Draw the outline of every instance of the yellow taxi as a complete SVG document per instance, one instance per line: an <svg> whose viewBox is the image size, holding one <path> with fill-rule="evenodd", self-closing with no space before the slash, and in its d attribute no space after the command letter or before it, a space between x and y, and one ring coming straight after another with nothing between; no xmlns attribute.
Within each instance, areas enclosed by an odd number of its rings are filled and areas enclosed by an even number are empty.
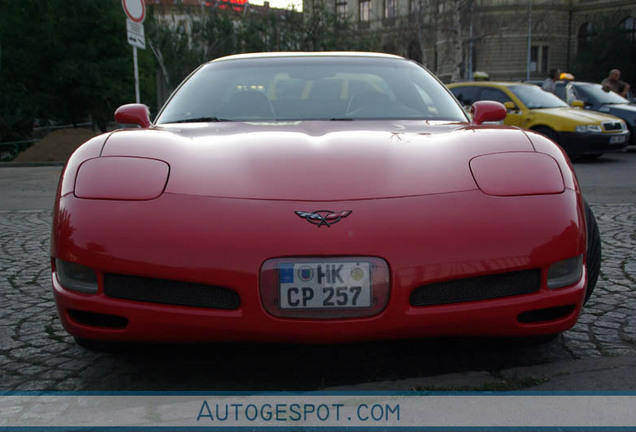
<svg viewBox="0 0 636 432"><path fill-rule="evenodd" d="M503 123L536 131L548 137L557 143L573 158L579 157L592 159L609 152L623 151L629 142L630 133L623 119L610 115L571 107L552 93L546 92L536 85L512 82L485 82L466 82L450 84L448 88L464 106L469 106L480 100L492 100L500 102L506 106L508 113Z"/></svg>

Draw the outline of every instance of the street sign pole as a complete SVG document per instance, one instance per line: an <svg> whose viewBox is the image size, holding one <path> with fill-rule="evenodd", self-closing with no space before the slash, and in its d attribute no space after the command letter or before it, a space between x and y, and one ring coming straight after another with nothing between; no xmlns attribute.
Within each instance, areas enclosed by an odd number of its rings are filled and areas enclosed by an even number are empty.
<svg viewBox="0 0 636 432"><path fill-rule="evenodd" d="M128 18L127 21L127 37L128 43L132 46L133 50L134 76L136 103L140 103L139 73L138 68L138 61L137 48L145 49L145 39L143 23L145 16L145 5L144 0L122 0L122 6Z"/></svg>
<svg viewBox="0 0 636 432"><path fill-rule="evenodd" d="M136 98L136 103L140 103L140 98L139 79L138 66L137 47L133 45L132 49L133 49L134 71L135 90Z"/></svg>

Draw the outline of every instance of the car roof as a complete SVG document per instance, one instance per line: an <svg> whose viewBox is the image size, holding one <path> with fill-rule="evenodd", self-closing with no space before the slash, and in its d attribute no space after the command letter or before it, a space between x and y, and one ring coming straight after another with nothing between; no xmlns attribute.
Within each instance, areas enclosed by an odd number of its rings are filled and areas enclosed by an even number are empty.
<svg viewBox="0 0 636 432"><path fill-rule="evenodd" d="M327 51L323 52L266 52L239 54L231 55L218 58L209 62L217 62L231 60L265 58L291 58L314 57L348 57L381 58L402 60L406 60L405 58L397 55L383 53L371 52L345 51Z"/></svg>

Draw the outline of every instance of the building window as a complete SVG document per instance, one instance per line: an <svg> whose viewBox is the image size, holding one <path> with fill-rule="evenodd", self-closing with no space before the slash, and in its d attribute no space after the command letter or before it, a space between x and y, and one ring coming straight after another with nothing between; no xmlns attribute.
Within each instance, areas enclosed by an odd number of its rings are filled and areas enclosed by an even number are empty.
<svg viewBox="0 0 636 432"><path fill-rule="evenodd" d="M582 24L579 28L577 35L577 54L581 54L586 48L594 33L593 23L589 22Z"/></svg>
<svg viewBox="0 0 636 432"><path fill-rule="evenodd" d="M336 17L338 22L342 23L346 21L347 15L347 4L346 0L336 0Z"/></svg>
<svg viewBox="0 0 636 432"><path fill-rule="evenodd" d="M395 18L397 13L397 8L396 4L397 0L385 0L385 6L384 17L387 18Z"/></svg>
<svg viewBox="0 0 636 432"><path fill-rule="evenodd" d="M630 18L625 19L621 24L622 29L624 30L629 41L632 42L636 41L636 18L632 17L628 17Z"/></svg>
<svg viewBox="0 0 636 432"><path fill-rule="evenodd" d="M530 72L536 72L547 73L548 69L548 46L542 46L536 45L531 47Z"/></svg>
<svg viewBox="0 0 636 432"><path fill-rule="evenodd" d="M359 5L359 20L365 22L366 22L370 21L371 17L371 0L360 0Z"/></svg>

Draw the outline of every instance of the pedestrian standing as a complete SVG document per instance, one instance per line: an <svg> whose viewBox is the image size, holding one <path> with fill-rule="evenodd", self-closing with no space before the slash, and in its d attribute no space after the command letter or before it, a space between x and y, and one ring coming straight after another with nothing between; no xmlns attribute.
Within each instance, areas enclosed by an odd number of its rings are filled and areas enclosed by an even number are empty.
<svg viewBox="0 0 636 432"><path fill-rule="evenodd" d="M630 87L626 82L620 80L620 70L616 69L612 69L609 74L609 76L602 81L601 84L603 86L603 90L607 92L612 91L624 97L626 97L628 91Z"/></svg>
<svg viewBox="0 0 636 432"><path fill-rule="evenodd" d="M560 74L560 70L558 69L551 69L549 73L549 75L545 80L542 85L542 89L551 93L555 93L556 87L556 81L558 78Z"/></svg>

